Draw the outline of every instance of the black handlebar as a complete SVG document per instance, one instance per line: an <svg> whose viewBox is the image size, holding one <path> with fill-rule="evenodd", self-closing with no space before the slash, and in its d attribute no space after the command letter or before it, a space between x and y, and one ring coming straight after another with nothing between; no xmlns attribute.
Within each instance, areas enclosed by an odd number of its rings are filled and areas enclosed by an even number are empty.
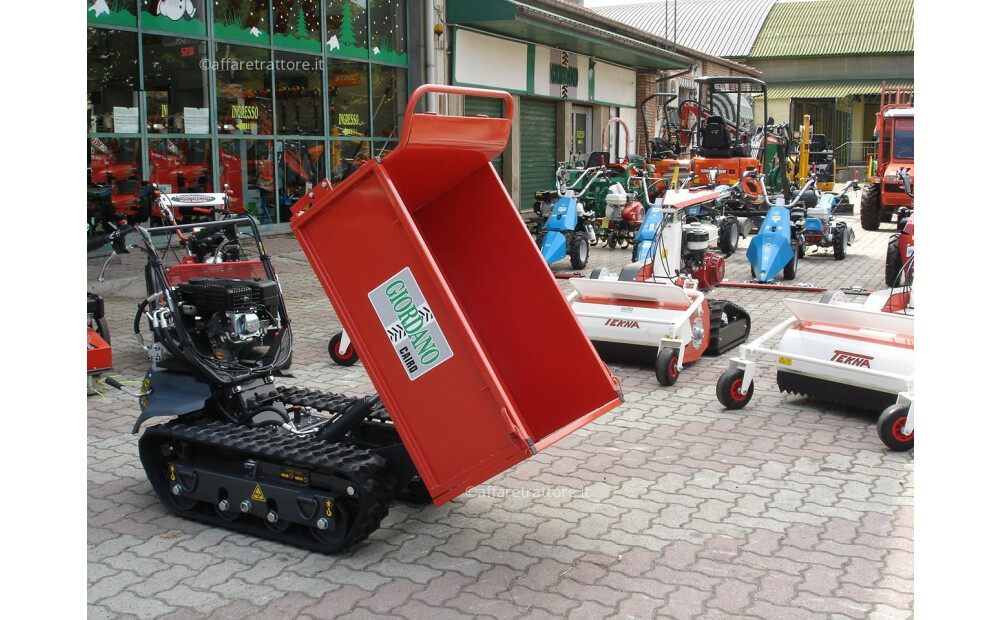
<svg viewBox="0 0 1000 620"><path fill-rule="evenodd" d="M111 235L102 235L102 236L90 238L87 241L87 248L88 252L95 250L107 244L111 239Z"/></svg>
<svg viewBox="0 0 1000 620"><path fill-rule="evenodd" d="M103 382L112 387L116 389L123 390L123 385L112 377L107 377L103 379Z"/></svg>

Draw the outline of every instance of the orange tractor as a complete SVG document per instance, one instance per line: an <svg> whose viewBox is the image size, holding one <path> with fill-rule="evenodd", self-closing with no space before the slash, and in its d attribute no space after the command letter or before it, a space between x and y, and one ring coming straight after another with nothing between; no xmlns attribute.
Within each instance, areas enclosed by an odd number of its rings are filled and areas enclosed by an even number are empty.
<svg viewBox="0 0 1000 620"><path fill-rule="evenodd" d="M875 151L869 156L868 171L869 183L863 191L860 203L860 216L862 228L866 230L878 230L882 222L891 222L895 212L900 229L913 208L913 197L905 192L901 171L908 170L912 183L914 166L914 94L912 88L887 88L883 81L880 104L880 110L877 114L874 133Z"/></svg>

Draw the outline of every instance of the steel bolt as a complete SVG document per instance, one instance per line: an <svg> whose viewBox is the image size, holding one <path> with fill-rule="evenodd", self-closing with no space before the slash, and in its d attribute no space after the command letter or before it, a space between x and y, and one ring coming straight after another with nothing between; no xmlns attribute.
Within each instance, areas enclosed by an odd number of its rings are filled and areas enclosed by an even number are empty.
<svg viewBox="0 0 1000 620"><path fill-rule="evenodd" d="M347 494L350 496L354 496L356 492L354 487L349 485L346 489Z"/></svg>
<svg viewBox="0 0 1000 620"><path fill-rule="evenodd" d="M268 522L272 523L276 523L279 519L278 515L276 511L272 510L273 511L269 511L266 517Z"/></svg>
<svg viewBox="0 0 1000 620"><path fill-rule="evenodd" d="M177 484L173 486L171 490L174 495L181 495L181 494L183 490L182 486L179 484Z"/></svg>
<svg viewBox="0 0 1000 620"><path fill-rule="evenodd" d="M326 530L329 526L329 521L325 518L320 518L316 523L317 529L322 530Z"/></svg>
<svg viewBox="0 0 1000 620"><path fill-rule="evenodd" d="M230 505L228 501L229 500L223 499L218 504L218 509L221 511L225 512L229 510Z"/></svg>
<svg viewBox="0 0 1000 620"><path fill-rule="evenodd" d="M252 506L249 500L245 500L241 502L240 506L240 510L245 513L251 512L250 511Z"/></svg>

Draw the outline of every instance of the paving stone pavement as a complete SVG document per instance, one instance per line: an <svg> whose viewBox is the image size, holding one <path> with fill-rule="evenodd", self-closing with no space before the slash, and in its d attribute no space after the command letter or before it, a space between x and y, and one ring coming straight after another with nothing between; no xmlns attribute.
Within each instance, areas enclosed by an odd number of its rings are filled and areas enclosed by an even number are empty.
<svg viewBox="0 0 1000 620"><path fill-rule="evenodd" d="M110 389L87 398L87 612L89 618L327 618L331 617L468 618L760 618L770 620L824 618L911 619L914 611L914 454L889 452L877 438L874 415L778 392L771 363L764 360L750 405L739 411L727 411L716 401L715 385L729 358L703 358L686 367L675 387L660 387L651 366L608 364L624 386L626 403L541 453L440 507L396 504L371 538L345 554L327 556L176 518L160 505L145 477L130 430L139 408L131 397ZM264 241L273 256L294 326L294 377L281 382L361 396L373 390L362 364L346 369L330 362L326 342L341 326L292 235L278 230ZM114 374L121 380L139 380L148 362L130 332L135 305L143 297L138 254L112 259L105 282L97 283L102 257L88 258L88 289L104 295L114 354ZM856 216L846 216L858 236L843 262L823 251L800 260L797 281L828 287L881 288L886 244L895 226L864 232ZM822 293L718 287L708 297L731 300L751 312L754 338L785 318L782 297L818 300ZM619 268L629 261L630 250L594 247L588 267ZM749 279L744 239L739 251L726 261L728 279ZM504 259L500 248L487 254L492 261ZM568 260L553 269L569 272Z"/></svg>

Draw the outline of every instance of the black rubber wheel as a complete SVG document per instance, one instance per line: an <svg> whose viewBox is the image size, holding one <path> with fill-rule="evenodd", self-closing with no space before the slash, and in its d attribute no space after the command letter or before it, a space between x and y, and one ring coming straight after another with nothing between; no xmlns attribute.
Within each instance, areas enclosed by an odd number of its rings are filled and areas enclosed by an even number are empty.
<svg viewBox="0 0 1000 620"><path fill-rule="evenodd" d="M671 386L675 384L680 372L677 366L679 356L677 349L665 348L657 356L655 366L655 373L657 381L664 386Z"/></svg>
<svg viewBox="0 0 1000 620"><path fill-rule="evenodd" d="M802 246L796 242L793 251L793 257L785 266L783 270L783 276L786 281L794 280L796 276L799 257L799 252L798 248Z"/></svg>
<svg viewBox="0 0 1000 620"><path fill-rule="evenodd" d="M799 237L797 245L797 254L798 258L804 258L806 254L806 245L803 238Z"/></svg>
<svg viewBox="0 0 1000 620"><path fill-rule="evenodd" d="M106 319L103 317L94 321L94 329L96 332L106 343L111 344L111 339L110 330Z"/></svg>
<svg viewBox="0 0 1000 620"><path fill-rule="evenodd" d="M897 284L902 267L903 267L899 249L899 242L898 235L893 235L888 242L886 255L885 268L885 284L891 288Z"/></svg>
<svg viewBox="0 0 1000 620"><path fill-rule="evenodd" d="M877 431L880 439L891 451L907 451L912 449L915 431L908 436L903 434L903 429L906 423L909 410L909 405L897 403L886 408L881 414L877 422Z"/></svg>
<svg viewBox="0 0 1000 620"><path fill-rule="evenodd" d="M638 258L639 245L637 241L633 246L632 254L631 258L632 262L636 262Z"/></svg>
<svg viewBox="0 0 1000 620"><path fill-rule="evenodd" d="M569 258L573 269L581 269L585 268L589 257L589 244L586 237L586 233L581 231L577 231L572 234L568 249Z"/></svg>
<svg viewBox="0 0 1000 620"><path fill-rule="evenodd" d="M728 216L720 223L718 231L718 245L721 252L727 257L733 254L736 250L738 246L740 233L738 219L733 216Z"/></svg>
<svg viewBox="0 0 1000 620"><path fill-rule="evenodd" d="M846 258L847 238L847 229L845 224L838 224L834 229L832 234L833 252L834 260L843 260Z"/></svg>
<svg viewBox="0 0 1000 620"><path fill-rule="evenodd" d="M751 400L754 390L754 386L752 380L746 394L740 394L739 390L742 385L745 370L737 368L730 368L720 377L717 383L716 394L719 401L728 409L741 409Z"/></svg>
<svg viewBox="0 0 1000 620"><path fill-rule="evenodd" d="M343 332L339 332L330 339L328 347L328 352L332 360L337 364L343 366L353 366L359 359L353 344L349 344L345 353L341 355L338 350L340 343L343 337Z"/></svg>
<svg viewBox="0 0 1000 620"><path fill-rule="evenodd" d="M607 241L606 246L611 249L617 248L618 242L618 238L616 232L610 232L607 237Z"/></svg>
<svg viewBox="0 0 1000 620"><path fill-rule="evenodd" d="M878 184L868 184L863 191L860 202L860 219L863 230L878 230L882 221L882 207L880 203L880 193Z"/></svg>

